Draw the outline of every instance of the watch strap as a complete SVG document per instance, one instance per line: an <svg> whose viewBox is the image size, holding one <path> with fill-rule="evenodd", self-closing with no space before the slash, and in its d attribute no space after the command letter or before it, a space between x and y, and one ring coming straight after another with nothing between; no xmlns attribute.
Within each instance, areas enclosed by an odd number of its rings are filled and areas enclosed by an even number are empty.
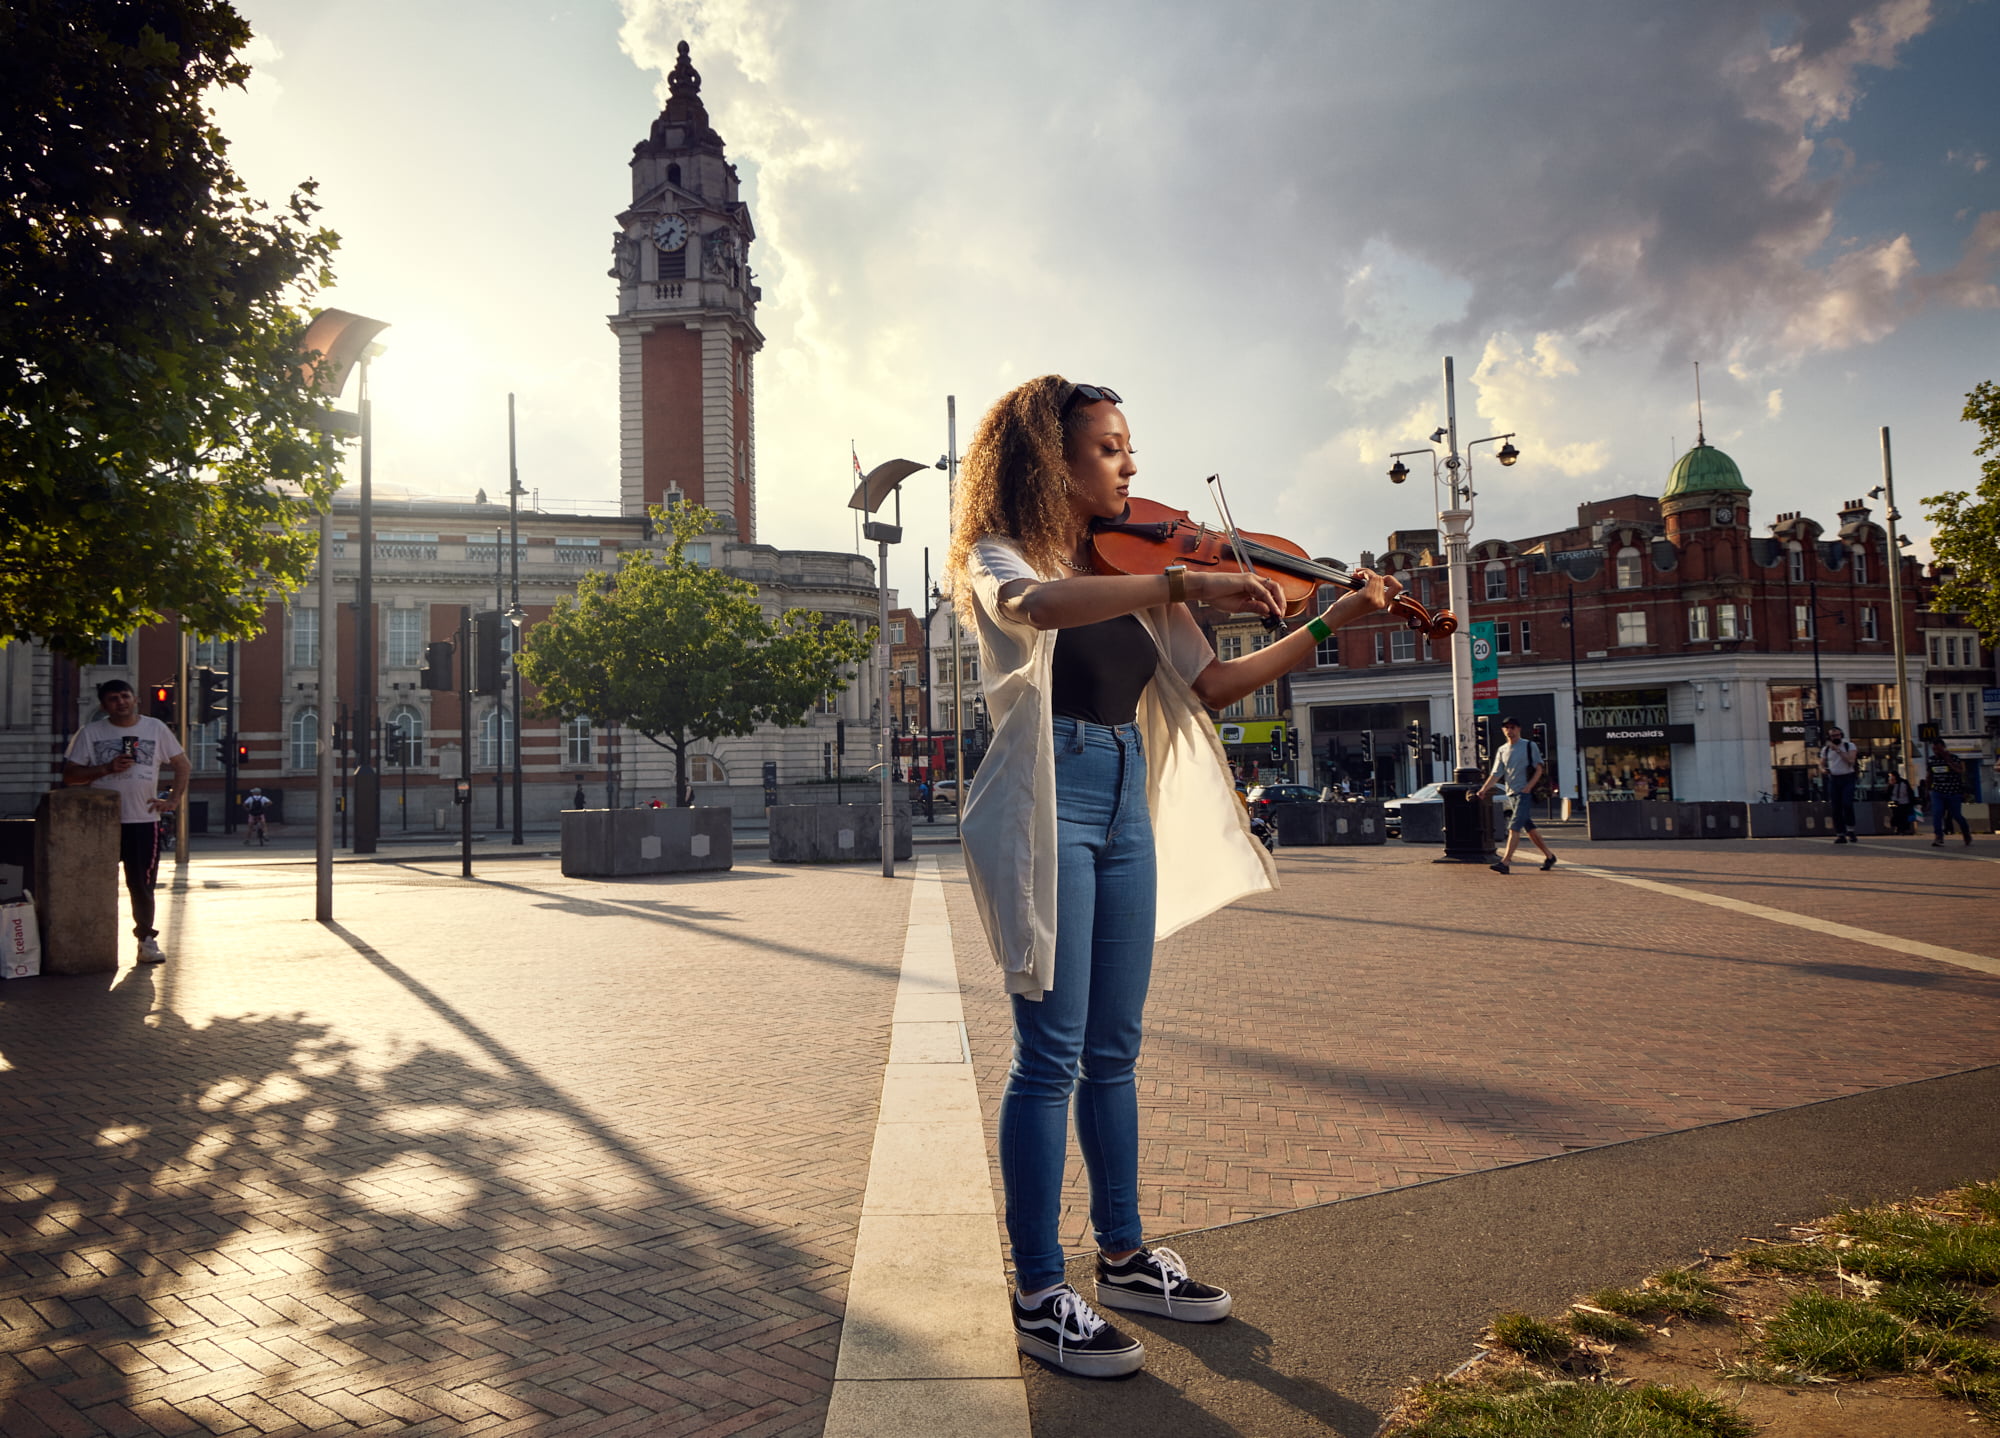
<svg viewBox="0 0 2000 1438"><path fill-rule="evenodd" d="M1187 598L1185 582L1186 566L1177 564L1164 567L1163 573L1167 581L1169 603L1184 603Z"/></svg>

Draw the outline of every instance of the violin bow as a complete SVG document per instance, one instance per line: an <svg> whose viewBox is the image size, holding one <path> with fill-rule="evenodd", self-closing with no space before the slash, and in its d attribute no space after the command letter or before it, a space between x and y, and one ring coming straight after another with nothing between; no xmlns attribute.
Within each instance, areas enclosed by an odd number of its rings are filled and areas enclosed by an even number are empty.
<svg viewBox="0 0 2000 1438"><path fill-rule="evenodd" d="M1226 495L1218 474L1211 474L1207 480L1225 532L1229 537L1232 551L1242 573L1247 577L1258 577L1253 563L1248 559L1226 501ZM1275 630L1283 624L1282 614L1264 615L1264 622L1266 630Z"/></svg>

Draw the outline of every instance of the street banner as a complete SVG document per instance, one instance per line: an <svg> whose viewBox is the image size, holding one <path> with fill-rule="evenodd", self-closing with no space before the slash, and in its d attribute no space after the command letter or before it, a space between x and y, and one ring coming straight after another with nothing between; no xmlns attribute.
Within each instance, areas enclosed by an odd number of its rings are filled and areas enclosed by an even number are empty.
<svg viewBox="0 0 2000 1438"><path fill-rule="evenodd" d="M1499 690L1495 624L1491 622L1475 622L1469 626L1475 715L1497 715L1499 711Z"/></svg>

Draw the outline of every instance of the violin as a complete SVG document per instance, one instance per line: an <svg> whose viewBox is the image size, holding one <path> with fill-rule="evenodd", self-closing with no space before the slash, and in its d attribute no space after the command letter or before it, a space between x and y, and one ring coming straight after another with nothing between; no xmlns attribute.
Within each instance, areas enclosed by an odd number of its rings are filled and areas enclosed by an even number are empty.
<svg viewBox="0 0 2000 1438"><path fill-rule="evenodd" d="M1240 567L1276 583L1287 602L1283 618L1295 618L1309 610L1321 585L1338 585L1355 591L1365 588L1367 581L1344 568L1313 561L1299 545L1278 535L1212 529L1191 519L1187 513L1146 498L1130 498L1121 518L1091 520L1091 544L1096 570L1105 574L1159 575L1170 565L1184 565L1190 570ZM1457 632L1458 620L1448 609L1432 610L1406 593L1397 594L1389 610L1404 616L1410 628L1437 640ZM1267 628L1276 628L1281 621L1275 615L1266 619Z"/></svg>

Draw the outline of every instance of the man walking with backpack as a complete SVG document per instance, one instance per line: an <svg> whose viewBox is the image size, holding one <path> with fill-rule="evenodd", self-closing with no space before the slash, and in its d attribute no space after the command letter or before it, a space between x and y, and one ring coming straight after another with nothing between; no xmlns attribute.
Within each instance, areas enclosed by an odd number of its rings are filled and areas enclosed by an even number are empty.
<svg viewBox="0 0 2000 1438"><path fill-rule="evenodd" d="M1507 841L1501 858L1489 866L1498 873L1508 874L1519 838L1525 834L1545 857L1541 867L1545 872L1555 865L1556 857L1538 832L1533 815L1533 794L1544 773L1544 760L1537 744L1522 738L1519 719L1507 715L1500 723L1507 740L1495 754L1491 772L1475 797L1483 803L1496 785L1501 783L1513 803L1509 818Z"/></svg>

